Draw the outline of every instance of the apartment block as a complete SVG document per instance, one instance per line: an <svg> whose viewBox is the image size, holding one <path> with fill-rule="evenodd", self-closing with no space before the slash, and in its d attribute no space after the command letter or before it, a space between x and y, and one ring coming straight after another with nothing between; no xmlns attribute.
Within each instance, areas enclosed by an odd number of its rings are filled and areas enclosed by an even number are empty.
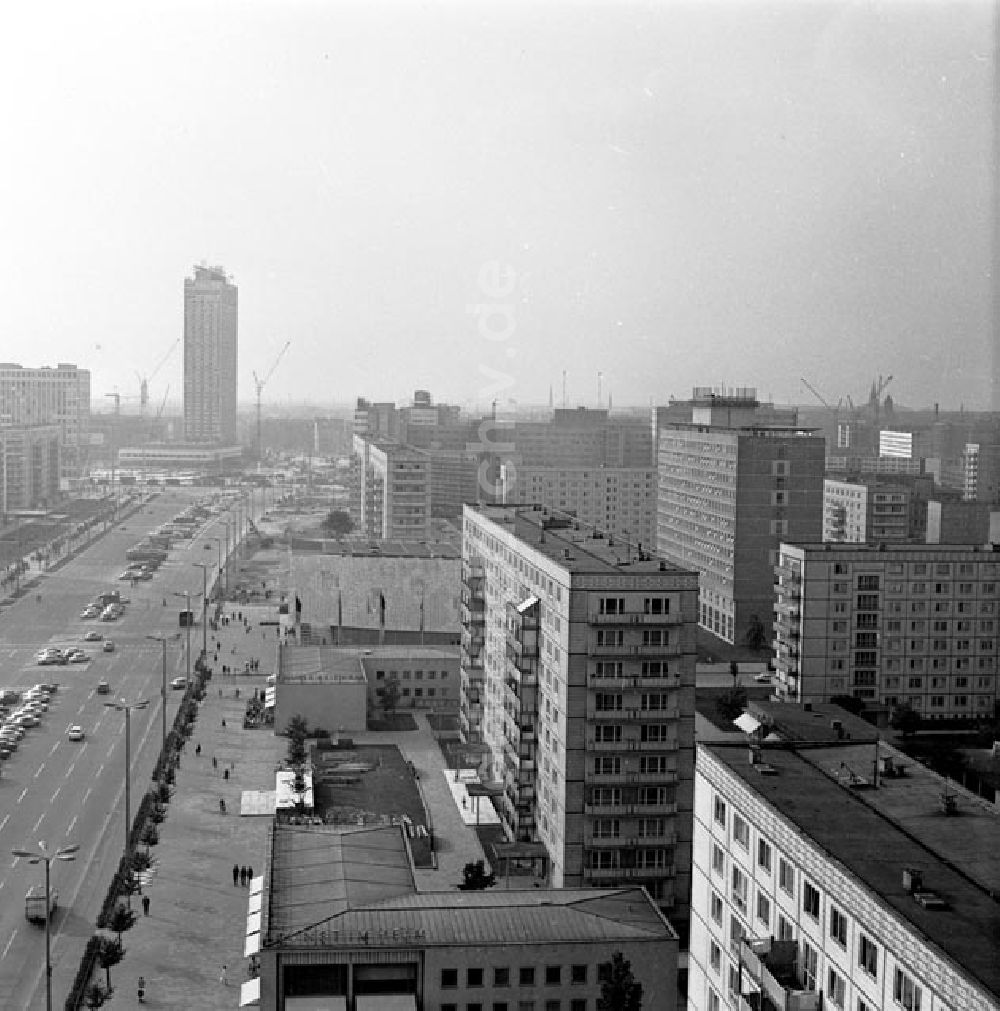
<svg viewBox="0 0 1000 1011"><path fill-rule="evenodd" d="M823 701L844 694L889 707L906 703L925 719L993 717L998 697L997 684L1000 552L975 545L850 545L782 543L775 573L775 689L781 697L802 702Z"/></svg>
<svg viewBox="0 0 1000 1011"><path fill-rule="evenodd" d="M929 475L910 476L889 480L873 475L858 475L852 478L839 479L827 477L824 481L823 541L863 543L925 541L928 497L934 493L934 481Z"/></svg>
<svg viewBox="0 0 1000 1011"><path fill-rule="evenodd" d="M25 368L18 364L4 363L0 365L0 427L18 427L57 426L60 446L60 478L65 482L85 476L88 464L89 430L91 403L90 372L69 363L60 363L55 367Z"/></svg>
<svg viewBox="0 0 1000 1011"><path fill-rule="evenodd" d="M356 522L362 532L370 538L407 541L427 539L430 529L431 507L429 463L426 454L387 439L367 437L355 434L354 439L354 466L358 488L355 504L357 509Z"/></svg>
<svg viewBox="0 0 1000 1011"><path fill-rule="evenodd" d="M238 442L237 412L238 364L238 290L222 267L194 266L193 277L184 280L184 440L193 443L205 442L232 445Z"/></svg>
<svg viewBox="0 0 1000 1011"><path fill-rule="evenodd" d="M501 500L507 504L518 502L539 503L551 509L570 514L584 526L598 530L649 550L655 543L657 482L656 469L651 467L634 468L598 467L549 467L507 464L501 465Z"/></svg>
<svg viewBox="0 0 1000 1011"><path fill-rule="evenodd" d="M1000 1007L1000 962L997 958L996 899L1000 885L1000 819L994 806L958 788L942 790L941 778L889 748L876 746L873 728L870 741L796 747L787 744L698 745L695 776L693 892L687 1011L997 1011Z"/></svg>
<svg viewBox="0 0 1000 1011"><path fill-rule="evenodd" d="M822 534L825 441L814 429L770 425L771 405L760 405L752 388L723 393L695 390L695 399L686 405L690 421L667 421L657 435L658 466L657 553L670 562L699 572L699 618L701 626L728 643L762 644L767 642L773 607L773 567L781 540L817 540ZM675 405L671 416L678 416L682 405Z"/></svg>
<svg viewBox="0 0 1000 1011"><path fill-rule="evenodd" d="M21 510L35 510L50 507L60 496L60 465L61 431L58 426L23 425L0 430L0 522L7 522L8 514Z"/></svg>
<svg viewBox="0 0 1000 1011"><path fill-rule="evenodd" d="M483 505L465 508L463 534L463 596L462 725L466 740L484 742L491 781L503 789L495 804L509 840L543 844L550 883L555 887L612 886L625 881L643 884L658 905L683 921L686 910L690 856L690 783L693 742L697 575L582 529L540 507Z"/></svg>

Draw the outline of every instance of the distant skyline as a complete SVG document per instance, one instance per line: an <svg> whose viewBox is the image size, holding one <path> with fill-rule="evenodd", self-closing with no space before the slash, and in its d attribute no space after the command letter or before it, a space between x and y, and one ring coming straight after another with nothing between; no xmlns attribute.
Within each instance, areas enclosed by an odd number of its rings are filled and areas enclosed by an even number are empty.
<svg viewBox="0 0 1000 1011"><path fill-rule="evenodd" d="M780 403L815 403L803 376L829 401L866 399L873 376L893 374L893 400L908 407L1000 409L993 293L996 271L995 4L985 2L877 3L375 3L97 3L22 5L6 17L0 52L7 154L0 169L5 326L1 359L33 367L71 361L91 371L94 409L117 387L125 412L137 410L140 384L183 333L183 283L195 264L223 265L240 289L239 401L254 402L253 372L266 375L287 339L292 344L264 390L264 405L349 403L357 396L405 402L421 387L441 400L486 409L491 401L561 405L564 369L568 405L597 406L597 382L618 408L689 395L693 385L749 385ZM149 384L149 407L181 399L183 355L178 344Z"/></svg>

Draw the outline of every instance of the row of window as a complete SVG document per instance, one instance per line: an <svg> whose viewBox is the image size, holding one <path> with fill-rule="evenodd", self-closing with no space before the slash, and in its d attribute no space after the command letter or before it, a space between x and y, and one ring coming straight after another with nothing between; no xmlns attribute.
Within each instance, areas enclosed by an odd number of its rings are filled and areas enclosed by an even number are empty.
<svg viewBox="0 0 1000 1011"><path fill-rule="evenodd" d="M425 677L429 680L433 680L439 676L442 679L447 679L450 673L446 670L440 671L440 675L436 670L428 670ZM424 680L425 672L421 670L416 670L412 672L414 680ZM385 680L387 676L386 670L376 670L376 680ZM401 674L401 680L411 680L411 670L403 670ZM399 678L400 674L395 670L389 670L388 673L388 679Z"/></svg>
<svg viewBox="0 0 1000 1011"><path fill-rule="evenodd" d="M561 965L545 965L539 973L537 966L520 966L517 970L518 986L532 986L543 983L547 986L559 986L566 982L575 985L587 985L590 974L588 964L573 964L567 968ZM470 967L465 970L463 986L469 990L486 986L487 970L481 967ZM492 987L501 988L512 986L513 977L510 966L495 966L492 971ZM460 970L456 968L442 968L440 976L440 985L442 989L454 989L460 985ZM597 976L599 982L607 969L603 963L598 969Z"/></svg>

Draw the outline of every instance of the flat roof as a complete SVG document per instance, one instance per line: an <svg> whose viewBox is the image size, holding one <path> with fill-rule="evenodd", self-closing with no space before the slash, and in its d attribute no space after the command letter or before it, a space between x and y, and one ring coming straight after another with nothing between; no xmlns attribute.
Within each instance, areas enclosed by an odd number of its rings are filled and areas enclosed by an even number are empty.
<svg viewBox="0 0 1000 1011"><path fill-rule="evenodd" d="M762 746L761 758L775 773L766 776L748 762L746 745L699 744L871 891L875 902L884 905L993 994L1000 996L1000 909L994 895L1000 892L1000 818L994 806L957 787L948 791L957 796L958 814L945 816L940 802L945 782L939 776L893 751L893 756L906 759L905 776L881 780L880 789L850 787L850 779L872 781L874 758L873 744L805 747ZM902 869L913 868L921 872L924 890L935 892L947 902L948 909L926 910L903 886Z"/></svg>
<svg viewBox="0 0 1000 1011"><path fill-rule="evenodd" d="M554 516L543 506L532 504L504 505L480 504L466 508L512 533L527 546L547 556L569 572L617 574L641 574L662 573L690 577L692 589L697 587L697 572L679 567L652 554L655 545L644 545L640 556L636 545L611 535L594 536L594 528L584 522Z"/></svg>
<svg viewBox="0 0 1000 1011"><path fill-rule="evenodd" d="M287 643L280 646L280 679L282 683L343 683L366 682L365 667L373 664L392 661L459 661L459 647L440 647L405 644L368 645L364 644L332 645L302 645Z"/></svg>
<svg viewBox="0 0 1000 1011"><path fill-rule="evenodd" d="M991 544L925 544L889 541L882 544L875 543L871 544L840 542L796 542L781 542L781 550L792 549L821 554L847 554L870 555L886 557L895 554L925 554L933 556L947 553L979 554L983 561L1000 561L1000 546L995 550Z"/></svg>

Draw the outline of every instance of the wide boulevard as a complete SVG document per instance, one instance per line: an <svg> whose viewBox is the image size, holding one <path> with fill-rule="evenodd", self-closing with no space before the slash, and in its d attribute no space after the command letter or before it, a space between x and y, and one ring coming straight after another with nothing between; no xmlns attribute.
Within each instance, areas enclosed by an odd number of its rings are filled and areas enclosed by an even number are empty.
<svg viewBox="0 0 1000 1011"><path fill-rule="evenodd" d="M187 632L178 628L184 590L191 593L191 608L200 621L204 563L209 587L226 548L228 519L234 543L238 515L214 513L197 528L194 539L177 542L152 580L133 584L118 578L126 566L125 552L146 534L196 501L210 502L215 496L212 489L167 489L112 525L102 537L58 569L48 572L20 599L0 613L0 687L26 688L43 681L59 683L39 726L29 730L0 770L0 1008L44 1008L45 930L25 920L24 895L31 885L44 885L44 867L10 855L13 848L37 849L40 840L50 849L79 844L76 862L53 862L51 885L58 894L58 909L52 920L52 961L65 979L67 964L75 972L125 844L125 714L105 706L107 700L148 701L148 706L131 714L131 808L133 817L149 781L161 744L163 706L161 702L162 645L149 636L167 637L167 681L186 672ZM123 616L114 622L80 619L79 613L98 592L116 589L129 600ZM89 662L60 666L36 666L35 655L41 645L82 646L90 656ZM166 726L170 729L182 692L166 690ZM102 642L83 642L84 634L93 629L114 641L114 652L103 652ZM203 646L201 623L190 632L192 664ZM81 743L67 740L67 729L78 723L87 734ZM110 695L96 692L100 679L109 681ZM61 1006L67 995L53 993L53 1006Z"/></svg>

